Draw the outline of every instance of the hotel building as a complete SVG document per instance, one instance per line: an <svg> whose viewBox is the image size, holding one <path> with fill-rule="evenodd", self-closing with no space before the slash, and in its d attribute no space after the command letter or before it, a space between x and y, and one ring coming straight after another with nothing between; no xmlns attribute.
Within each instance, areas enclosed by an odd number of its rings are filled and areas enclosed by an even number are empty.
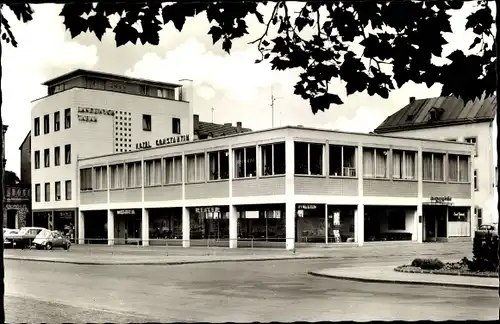
<svg viewBox="0 0 500 324"><path fill-rule="evenodd" d="M360 245L367 241L408 240L418 242L470 238L475 219L470 217L475 205L472 179L474 144L367 134L359 134L288 126L267 130L249 132L189 142L166 144L158 148L145 142L142 149L126 152L90 153L77 159L78 184L75 182L78 217L77 226L79 243L85 243L104 238L106 244L178 244L186 247L198 244L217 244L234 248L251 244L278 245L292 251L298 245L310 243L350 243ZM151 138L150 143L159 143Z"/></svg>

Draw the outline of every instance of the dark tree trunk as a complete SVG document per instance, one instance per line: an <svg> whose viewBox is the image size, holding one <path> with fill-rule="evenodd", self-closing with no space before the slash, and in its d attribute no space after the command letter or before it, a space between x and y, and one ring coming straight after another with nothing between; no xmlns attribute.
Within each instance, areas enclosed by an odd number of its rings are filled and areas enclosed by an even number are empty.
<svg viewBox="0 0 500 324"><path fill-rule="evenodd" d="M4 171L4 163L5 159L3 145L3 124L1 111L2 111L3 96L1 88L2 72L1 60L2 56L2 41L0 41L0 142L2 146L1 152L0 171L0 177L1 181L0 190L0 209L1 213L0 218L0 223L2 230L0 236L1 241L0 246L0 292L1 296L0 301L1 305L0 306L0 323L5 323L4 291L5 286L4 281L4 246L3 244L4 240L3 236L4 220L3 216L4 212Z"/></svg>
<svg viewBox="0 0 500 324"><path fill-rule="evenodd" d="M496 59L496 85L497 105L498 103L498 98L500 86L499 81L500 63L499 56L499 51L500 47L498 43L500 34L499 27L500 15L499 11L500 7L500 0L496 0L496 10L495 8L496 14L495 20L496 24L496 33L495 37L496 51L497 58ZM500 150L500 143L498 133L500 130L500 119L498 115L498 108L496 112L497 140L496 138L497 143L497 156ZM500 189L499 183L500 184L498 177L496 180L497 186L498 197L497 206L498 214L500 214L500 192L499 187ZM497 158L497 169L500 170L499 160L498 155ZM498 251L497 251L500 261L500 244L498 244ZM499 270L498 277L500 283L500 272ZM499 320L500 318L500 304L499 306ZM500 285L498 293L500 298Z"/></svg>

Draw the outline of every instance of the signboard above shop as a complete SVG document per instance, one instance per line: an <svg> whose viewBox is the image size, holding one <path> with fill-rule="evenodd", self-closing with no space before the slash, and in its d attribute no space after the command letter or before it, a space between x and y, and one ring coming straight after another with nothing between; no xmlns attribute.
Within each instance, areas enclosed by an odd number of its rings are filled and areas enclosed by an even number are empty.
<svg viewBox="0 0 500 324"><path fill-rule="evenodd" d="M189 134L185 134L185 135L172 136L170 137L158 139L154 142L156 148L157 147L166 146L172 144L187 142L189 142ZM144 149L151 148L153 147L150 141L144 141L142 142L136 143L136 149Z"/></svg>
<svg viewBox="0 0 500 324"><path fill-rule="evenodd" d="M136 214L135 210L117 210L116 213L118 215L134 215Z"/></svg>
<svg viewBox="0 0 500 324"><path fill-rule="evenodd" d="M317 209L317 206L313 204L299 204L298 206L297 204L297 209L300 210L312 210Z"/></svg>
<svg viewBox="0 0 500 324"><path fill-rule="evenodd" d="M449 196L431 196L429 199L431 204L442 205L451 205L452 203L452 198Z"/></svg>

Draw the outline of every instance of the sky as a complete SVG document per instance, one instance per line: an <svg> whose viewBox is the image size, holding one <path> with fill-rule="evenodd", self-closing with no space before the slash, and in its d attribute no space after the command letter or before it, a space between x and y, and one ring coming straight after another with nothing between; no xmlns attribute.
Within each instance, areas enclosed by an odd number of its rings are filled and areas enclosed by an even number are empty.
<svg viewBox="0 0 500 324"><path fill-rule="evenodd" d="M63 24L63 18L59 16L62 5L54 4L31 5L35 9L34 20L24 25L7 15L19 45L16 49L9 45L3 46L2 64L3 68L2 84L3 98L2 115L4 124L9 126L6 136L6 149L7 169L19 173L20 156L19 147L30 129L31 101L46 95L47 89L41 83L58 75L80 68L169 82L175 82L185 78L194 80L196 91L194 102L195 110L202 121L212 121L212 107L214 122L221 123L242 121L244 126L256 130L272 127L271 92L275 98L274 126L298 125L357 132L370 132L386 118L407 104L410 96L421 98L440 96L441 85L435 85L428 89L425 85L408 84L392 93L389 100L363 93L346 97L344 87L340 82L333 82L330 87L345 101L343 106L331 106L329 110L313 115L307 101L293 94L293 87L297 80L297 71L272 71L266 63L254 64L259 55L254 46L247 44L262 34L263 26L249 19L249 35L234 42L231 56L222 51L220 44L212 45L211 37L207 33L210 25L204 16L188 19L181 34L170 23L161 31L159 46L129 45L116 48L113 34L108 32L100 43L93 34L82 34L73 40ZM465 19L470 11L466 8L451 18L453 34L448 36L449 43L444 49L448 53L457 48L466 49L474 37L471 32L465 30ZM269 14L268 8L264 8L263 14Z"/></svg>

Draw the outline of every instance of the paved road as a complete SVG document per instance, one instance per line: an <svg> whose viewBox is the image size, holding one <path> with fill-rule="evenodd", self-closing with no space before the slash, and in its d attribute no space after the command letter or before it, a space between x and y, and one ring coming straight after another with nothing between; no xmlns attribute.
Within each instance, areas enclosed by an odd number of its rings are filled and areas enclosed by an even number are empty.
<svg viewBox="0 0 500 324"><path fill-rule="evenodd" d="M407 262L407 257L394 257L389 259L374 258L326 260L303 260L202 264L171 266L94 266L6 260L6 321L11 322L79 322L206 321L213 322L231 321L238 322L260 321L385 320L465 320L469 319L490 320L498 319L498 297L495 291L452 288L363 283L314 277L306 274L308 270L336 267Z"/></svg>

